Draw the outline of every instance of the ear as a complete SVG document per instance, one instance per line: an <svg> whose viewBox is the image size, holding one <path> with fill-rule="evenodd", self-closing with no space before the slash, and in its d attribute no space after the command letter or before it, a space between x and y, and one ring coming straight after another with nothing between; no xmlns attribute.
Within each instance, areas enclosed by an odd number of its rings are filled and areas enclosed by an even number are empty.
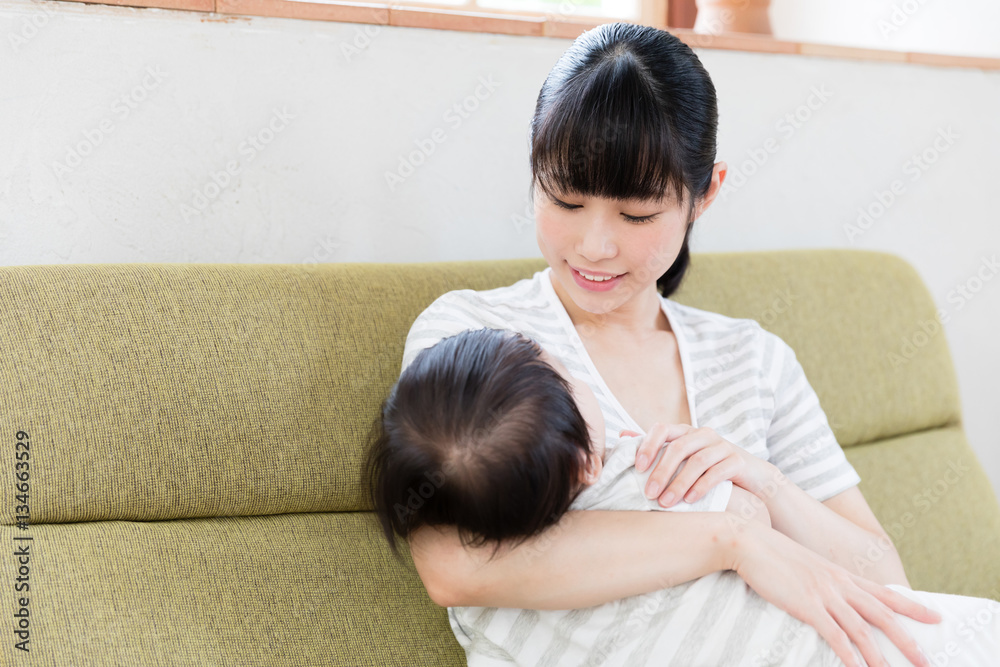
<svg viewBox="0 0 1000 667"><path fill-rule="evenodd" d="M712 179L709 189L703 199L695 208L693 217L696 221L711 204L721 191L722 185L727 175L728 167L724 160L714 164Z"/></svg>
<svg viewBox="0 0 1000 667"><path fill-rule="evenodd" d="M584 467L581 473L581 483L588 486L596 482L600 475L603 465L602 459L593 452L587 452Z"/></svg>

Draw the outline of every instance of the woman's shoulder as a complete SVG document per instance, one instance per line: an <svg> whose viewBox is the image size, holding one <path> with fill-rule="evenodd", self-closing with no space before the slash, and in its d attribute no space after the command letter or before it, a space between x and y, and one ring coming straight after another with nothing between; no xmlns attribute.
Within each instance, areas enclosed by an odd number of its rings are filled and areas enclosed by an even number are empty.
<svg viewBox="0 0 1000 667"><path fill-rule="evenodd" d="M706 340L719 340L727 334L735 334L744 337L757 337L762 333L768 333L756 320L749 318L738 318L680 303L671 299L660 297L671 313L689 336Z"/></svg>
<svg viewBox="0 0 1000 667"><path fill-rule="evenodd" d="M537 298L543 296L542 281L545 277L547 269L543 269L536 272L530 277L518 280L512 284L484 290L462 289L449 291L438 298L446 298L456 302L463 302L473 303L486 307L493 307L518 304L529 305L535 302Z"/></svg>
<svg viewBox="0 0 1000 667"><path fill-rule="evenodd" d="M538 271L530 277L520 279L512 284L489 289L477 290L468 288L451 290L443 293L436 298L428 307L441 303L472 303L485 306L515 302L519 299L541 292L541 281L547 269L543 269Z"/></svg>
<svg viewBox="0 0 1000 667"><path fill-rule="evenodd" d="M758 364L771 368L775 367L780 368L795 360L797 355L792 347L777 334L766 329L756 320L749 318L737 318L679 303L670 299L662 298L680 325L687 341L694 347L709 348L718 354L738 354L740 350L754 350Z"/></svg>
<svg viewBox="0 0 1000 667"><path fill-rule="evenodd" d="M448 291L435 298L417 317L412 324L408 333L404 351L404 368L420 349L427 347L442 338L470 329L488 328L511 329L513 322L520 322L540 317L548 318L549 301L543 290L541 281L544 277L544 269L529 278L521 279L510 285L485 290L459 289Z"/></svg>

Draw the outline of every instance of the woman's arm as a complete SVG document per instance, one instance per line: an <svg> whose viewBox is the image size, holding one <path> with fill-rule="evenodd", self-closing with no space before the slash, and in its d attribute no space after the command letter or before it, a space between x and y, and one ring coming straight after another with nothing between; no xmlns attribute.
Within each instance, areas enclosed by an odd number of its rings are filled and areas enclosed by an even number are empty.
<svg viewBox="0 0 1000 667"><path fill-rule="evenodd" d="M650 476L647 486L647 496L663 498L668 491L675 499L663 505L669 507L690 492L695 494L689 501L701 497L720 481L727 479L758 497L769 513L772 528L853 573L884 585L892 583L910 587L895 547L884 532L857 488L850 489L830 499L832 507L818 501L786 477L778 467L727 441L709 427L695 429L691 425L655 423L645 436L638 455L645 455L646 463L636 465L643 470L655 456L655 449L666 446L667 450ZM686 460L686 466L667 484L679 464Z"/></svg>
<svg viewBox="0 0 1000 667"><path fill-rule="evenodd" d="M544 609L582 608L683 583L718 570L735 570L761 597L817 630L846 665L858 665L851 644L857 645L868 664L880 664L881 653L870 630L878 626L914 665L930 666L915 642L897 621L896 612L923 622L938 623L941 616L891 589L851 573L759 521L735 520L735 515L728 512L586 511L571 511L545 533L514 548L500 552L492 562L487 562L488 549L463 548L451 527L423 527L410 536L410 551L417 571L433 600L441 606L485 606Z"/></svg>
<svg viewBox="0 0 1000 667"><path fill-rule="evenodd" d="M909 585L896 549L881 527L856 485L861 480L848 461L829 424L818 397L793 349L774 333L765 333L762 338L762 359L770 355L771 363L766 371L775 409L765 437L769 454L769 483L762 493L754 491L768 505L774 528L850 571L878 583ZM805 489L815 489L820 472L827 474L822 481L847 489L825 503L818 500Z"/></svg>
<svg viewBox="0 0 1000 667"><path fill-rule="evenodd" d="M746 527L723 512L685 512L571 510L545 532L512 549L501 550L492 562L488 562L489 548L463 548L453 527L423 527L414 533L409 541L412 560L431 598L440 606L486 606L543 609L567 609L587 607L684 583L716 571L732 569L735 544Z"/></svg>
<svg viewBox="0 0 1000 667"><path fill-rule="evenodd" d="M859 574L837 562L867 555L860 549L864 536L875 537L816 500L783 476L776 466L723 439L711 427L694 428L689 425L655 423L637 450L637 469L644 470L654 458L658 447L668 447L647 481L646 495L664 502L665 493L692 502L725 478L763 500L773 526L747 520L731 551L735 559L731 567L764 599L815 628L847 665L857 664L850 646L856 644L869 664L882 664L881 654L871 635L871 626L879 627L914 665L928 665L912 637L900 626L893 612L904 614L924 623L940 623L940 615L878 582ZM805 545L781 531L791 530ZM681 461L688 461L682 470L673 475ZM795 511L805 511L805 516L794 516ZM877 562L888 563L890 559L880 558Z"/></svg>
<svg viewBox="0 0 1000 667"><path fill-rule="evenodd" d="M906 576L899 556L891 540L878 523L858 488L852 487L825 502L842 511L837 512L825 503L818 501L789 480L773 465L771 482L755 493L767 507L773 528L851 572L880 584L898 584L911 588ZM862 527L858 522L867 519L867 527Z"/></svg>

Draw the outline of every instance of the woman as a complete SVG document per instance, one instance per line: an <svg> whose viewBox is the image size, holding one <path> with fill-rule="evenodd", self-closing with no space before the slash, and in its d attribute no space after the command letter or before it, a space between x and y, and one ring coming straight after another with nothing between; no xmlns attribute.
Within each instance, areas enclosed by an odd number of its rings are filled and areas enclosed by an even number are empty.
<svg viewBox="0 0 1000 667"><path fill-rule="evenodd" d="M586 378L601 400L608 429L646 434L636 462L640 472L665 441L670 444L650 475L647 493L667 507L675 497L694 500L725 479L759 497L770 513L773 529L753 522L734 532L719 513L571 511L539 538L496 555L465 547L450 526L423 527L410 537L411 557L432 599L444 606L514 607L528 609L577 609L673 586L732 569L763 599L814 628L846 665L859 664L852 642L869 665L885 664L872 632L877 627L915 666L929 664L900 621L902 614L922 623L939 623L940 615L886 585L909 588L898 554L856 486L859 478L837 445L816 398L787 345L753 323L680 306L667 298L678 288L689 262L688 237L692 224L714 200L725 178L726 164L715 160L717 111L714 86L692 50L667 32L620 22L603 25L580 36L554 66L540 92L531 126L532 189L538 245L550 268L508 288L478 292L460 290L442 296L417 319L407 339L403 368L423 348L459 330L484 326L516 328L534 316L531 334L552 349L564 348L563 364ZM733 444L737 431L718 433L724 423L700 412L711 395L734 390L739 379L726 372L692 378L691 335L716 327L697 341L700 364L713 343L747 351L744 363L759 402L770 400L758 384L779 384L762 430L750 415L739 423L744 445ZM874 544L881 545L880 557L856 570ZM682 459L687 463L668 488L662 488ZM699 396L687 395L691 383Z"/></svg>

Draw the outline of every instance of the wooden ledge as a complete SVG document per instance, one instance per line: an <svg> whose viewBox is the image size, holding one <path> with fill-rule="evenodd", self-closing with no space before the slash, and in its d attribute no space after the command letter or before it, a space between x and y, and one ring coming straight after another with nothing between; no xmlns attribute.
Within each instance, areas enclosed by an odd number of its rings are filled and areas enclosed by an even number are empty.
<svg viewBox="0 0 1000 667"><path fill-rule="evenodd" d="M582 33L610 20L593 18L566 19L551 15L529 15L493 10L489 13L471 12L442 7L422 7L392 3L343 2L331 0L320 2L302 2L298 0L100 0L65 0L70 2L192 11L221 15L203 20L223 20L237 16L256 16L369 24L574 39ZM736 33L713 35L659 25L677 36L692 48L733 50L764 53L792 54L858 60L994 70L1000 70L1000 58L981 57L874 49L779 40L768 36Z"/></svg>

